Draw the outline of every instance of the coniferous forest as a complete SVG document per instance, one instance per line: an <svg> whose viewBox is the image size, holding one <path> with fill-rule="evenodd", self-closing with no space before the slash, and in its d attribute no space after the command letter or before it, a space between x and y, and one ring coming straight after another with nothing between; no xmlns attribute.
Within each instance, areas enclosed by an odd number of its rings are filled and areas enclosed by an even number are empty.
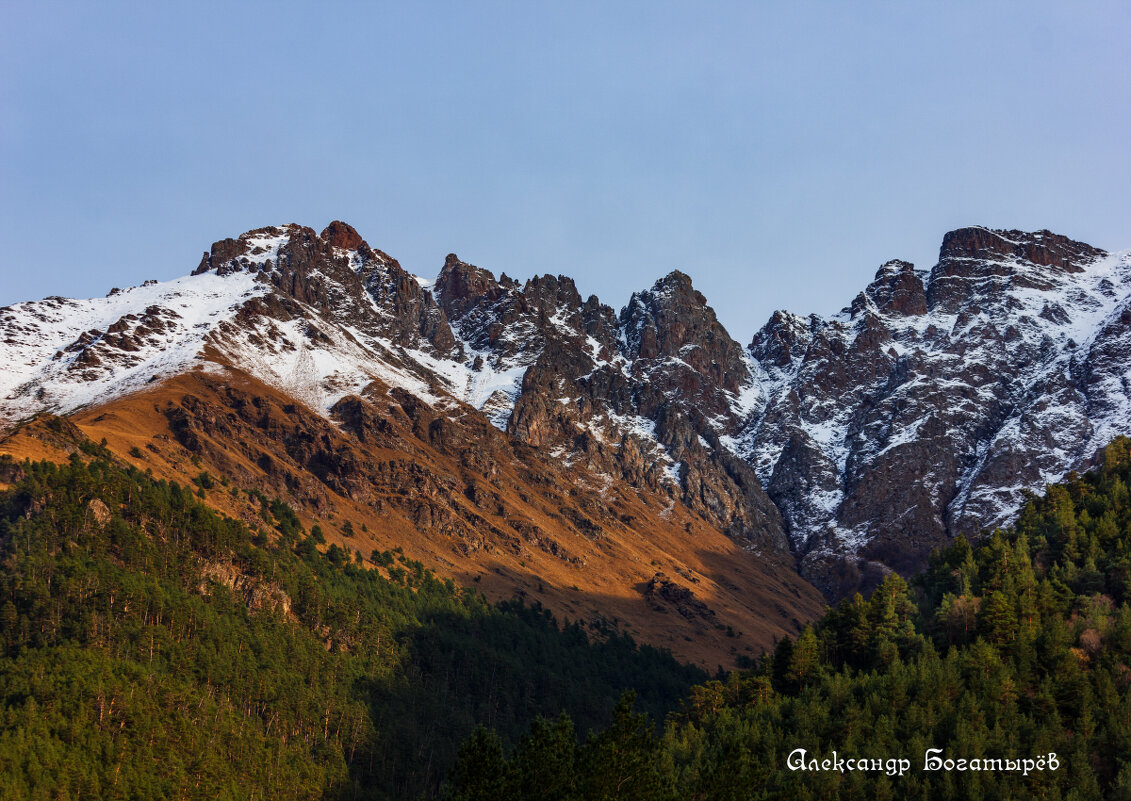
<svg viewBox="0 0 1131 801"><path fill-rule="evenodd" d="M207 491L236 491L210 479L186 488L116 465L105 450L90 443L67 464L5 464L16 483L0 496L0 698L0 796L7 798L196 798L711 799L806 798L1131 799L1131 442L1121 438L1106 450L1101 467L1029 500L1012 530L990 532L975 545L961 539L934 555L926 573L909 581L891 574L867 600L856 595L762 657L753 669L714 678L616 634L593 640L579 627L517 602L491 605L478 593L441 580L399 552L361 554L321 544L283 501L260 498L262 525L250 526L214 513L198 497ZM814 759L865 760L866 770L791 770L798 748ZM923 770L930 748L953 769ZM901 758L911 767L894 771L890 760Z"/></svg>

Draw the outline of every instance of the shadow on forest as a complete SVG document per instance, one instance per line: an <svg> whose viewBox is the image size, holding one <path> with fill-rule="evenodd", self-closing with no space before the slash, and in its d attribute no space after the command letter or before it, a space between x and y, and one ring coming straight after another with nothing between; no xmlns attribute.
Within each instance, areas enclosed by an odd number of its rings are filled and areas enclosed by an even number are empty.
<svg viewBox="0 0 1131 801"><path fill-rule="evenodd" d="M377 735L374 741L361 746L351 761L351 785L327 794L327 798L340 799L383 797L414 798L425 792L434 793L453 763L461 744L479 723L495 729L507 744L516 742L536 716L555 717L564 711L570 715L579 734L608 725L615 702L629 687L637 691L637 708L660 722L692 685L708 677L699 667L678 665L667 651L637 644L628 636L613 635L603 641L592 641L577 623L563 627L543 608L512 602L504 605L508 613L476 618L450 613L433 614L422 625L401 633L404 657L396 679L359 679L354 689L366 701Z"/></svg>

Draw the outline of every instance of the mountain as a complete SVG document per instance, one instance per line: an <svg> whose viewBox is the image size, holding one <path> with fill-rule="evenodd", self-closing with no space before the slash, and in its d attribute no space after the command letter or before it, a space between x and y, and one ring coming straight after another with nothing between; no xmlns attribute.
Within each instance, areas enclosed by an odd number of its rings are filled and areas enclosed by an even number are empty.
<svg viewBox="0 0 1131 801"><path fill-rule="evenodd" d="M907 572L925 567L928 551L956 535L1011 522L1027 494L1092 463L1098 451L1116 435L1131 430L1131 255L1107 253L1056 234L967 228L946 234L937 264L927 274L902 261L887 262L847 309L830 319L777 314L755 336L749 349L763 372L766 404L735 441L735 450L754 465L787 521L795 549L804 554L810 576L833 594L850 589L873 561ZM844 552L860 559L845 572Z"/></svg>
<svg viewBox="0 0 1131 801"><path fill-rule="evenodd" d="M583 304L569 279L540 278L521 285L451 258L429 288L340 222L320 232L298 226L261 229L215 243L191 276L166 283L151 283L84 302L53 298L0 310L0 341L7 361L0 414L14 430L0 448L20 458L65 458L81 435L105 442L120 460L177 482L221 483L283 497L295 506L305 525L320 527L328 541L362 553L399 547L438 572L499 598L525 597L595 631L620 631L712 668L750 657L821 612L823 598L798 575L777 511L747 466L726 453L704 459L700 482L722 488L714 508L684 504L675 462L654 436L650 419L573 408L534 389L555 368L583 377L603 364L630 388L629 364L619 349L615 314L593 300ZM205 490L210 505L255 526L260 505L226 488ZM554 429L570 415L585 423L564 447ZM59 418L32 418L40 409L63 415L79 430L61 435ZM742 510L728 530L723 517L736 505Z"/></svg>
<svg viewBox="0 0 1131 801"><path fill-rule="evenodd" d="M687 275L672 271L617 312L594 297L583 300L569 277L540 276L520 283L449 256L434 281L412 276L343 222L319 232L297 225L263 228L214 243L191 276L78 301L55 297L0 309L0 424L15 430L2 447L20 456L50 452L52 435L30 419L41 410L64 415L126 460L173 478L206 468L243 486L269 487L336 533L349 521L355 547L406 539L438 571L467 579L483 574L498 594L544 590L551 608L605 625L633 625L642 634L727 657L797 628L820 609L820 599L795 570L831 598L874 585L890 568L909 573L925 565L928 551L956 535L1009 521L1030 491L1091 463L1100 446L1131 426L1131 254L1111 254L1055 234L966 228L945 235L938 263L927 273L899 260L886 263L846 310L827 318L777 312L745 348L729 335ZM736 643L721 634L728 626L748 633Z"/></svg>

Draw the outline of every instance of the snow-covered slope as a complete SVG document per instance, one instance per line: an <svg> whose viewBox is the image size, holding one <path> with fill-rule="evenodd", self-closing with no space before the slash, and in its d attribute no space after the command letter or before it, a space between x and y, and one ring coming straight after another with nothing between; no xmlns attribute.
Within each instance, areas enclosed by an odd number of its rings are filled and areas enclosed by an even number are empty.
<svg viewBox="0 0 1131 801"><path fill-rule="evenodd" d="M285 252L293 240L313 233L294 225L251 231L237 240L247 252L183 278L115 291L103 298L76 300L57 297L0 308L0 358L6 366L0 376L0 423L9 424L44 410L63 414L131 392L156 380L193 369L220 369L227 364L244 369L324 414L344 395L358 392L375 379L437 403L463 401L483 408L495 389L515 397L522 372L509 365L472 371L459 357L459 347L443 353L420 335L406 344L395 333L396 313L382 304L380 291L359 292L341 277L365 277L373 288L373 261L337 247L319 255L324 261L301 274L304 292L280 291L296 278Z"/></svg>
<svg viewBox="0 0 1131 801"><path fill-rule="evenodd" d="M38 302L24 302L0 310L0 396L0 423L14 421L44 409L64 413L137 389L156 377L183 372L197 362L205 341L219 323L230 319L243 303L268 289L248 272L225 277L204 274L112 292L108 297L77 301L54 296Z"/></svg>

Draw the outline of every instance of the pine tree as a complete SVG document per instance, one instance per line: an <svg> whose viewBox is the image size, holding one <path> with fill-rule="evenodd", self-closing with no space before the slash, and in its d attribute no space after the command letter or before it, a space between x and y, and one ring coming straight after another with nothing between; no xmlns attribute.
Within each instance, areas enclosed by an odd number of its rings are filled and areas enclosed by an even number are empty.
<svg viewBox="0 0 1131 801"><path fill-rule="evenodd" d="M635 693L627 690L614 708L612 725L598 734L591 735L582 749L582 771L579 782L582 797L596 801L655 801L663 796L661 778L655 752L656 744L652 721L645 715L634 713Z"/></svg>
<svg viewBox="0 0 1131 801"><path fill-rule="evenodd" d="M457 801L492 801L512 797L513 774L504 756L502 744L497 734L480 725L473 732L461 749L451 772L450 780L454 789L453 798Z"/></svg>

